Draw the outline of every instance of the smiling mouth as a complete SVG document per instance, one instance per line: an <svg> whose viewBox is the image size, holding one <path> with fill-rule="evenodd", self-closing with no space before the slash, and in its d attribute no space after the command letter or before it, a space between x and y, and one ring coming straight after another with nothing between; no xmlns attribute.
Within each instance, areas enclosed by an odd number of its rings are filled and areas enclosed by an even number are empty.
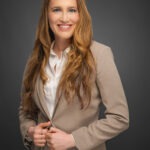
<svg viewBox="0 0 150 150"><path fill-rule="evenodd" d="M70 24L58 24L59 29L63 31L66 31L70 29L72 25Z"/></svg>

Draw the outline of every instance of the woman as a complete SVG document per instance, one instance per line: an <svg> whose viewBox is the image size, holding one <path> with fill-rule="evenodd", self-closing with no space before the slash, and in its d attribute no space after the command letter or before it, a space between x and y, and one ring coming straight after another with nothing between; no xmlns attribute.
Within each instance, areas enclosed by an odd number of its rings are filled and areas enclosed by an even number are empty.
<svg viewBox="0 0 150 150"><path fill-rule="evenodd" d="M102 44L92 41L91 19L85 4L85 0L44 0L42 12L38 26L34 49L25 69L22 92L22 99L19 112L20 126L24 144L26 148L36 150L64 150L68 149L91 150L106 150L105 142L119 134L121 132L128 128L129 119L128 114L128 107L118 72L116 68L110 48ZM101 102L106 106L105 118L99 118L100 106Z"/></svg>

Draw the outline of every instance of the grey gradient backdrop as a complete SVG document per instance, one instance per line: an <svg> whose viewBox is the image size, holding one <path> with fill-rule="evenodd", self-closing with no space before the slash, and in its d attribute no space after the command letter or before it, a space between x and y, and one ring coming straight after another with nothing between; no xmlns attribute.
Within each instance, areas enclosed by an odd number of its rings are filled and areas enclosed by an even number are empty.
<svg viewBox="0 0 150 150"><path fill-rule="evenodd" d="M150 5L148 0L123 0L125 1L117 0L87 0L87 4L93 20L94 38L96 40L110 46L112 48L117 66L123 83L129 106L130 112L130 127L128 130L112 140L107 142L108 150L146 150L150 149L149 138L150 140L150 98L149 94L150 78L150 70L149 63L150 53L149 49L150 39ZM23 71L27 59L33 47L35 31L39 16L41 0L1 0L0 5L0 68L1 66L0 78L0 149L5 150L24 150L19 130L18 115L18 110L20 99L20 89Z"/></svg>

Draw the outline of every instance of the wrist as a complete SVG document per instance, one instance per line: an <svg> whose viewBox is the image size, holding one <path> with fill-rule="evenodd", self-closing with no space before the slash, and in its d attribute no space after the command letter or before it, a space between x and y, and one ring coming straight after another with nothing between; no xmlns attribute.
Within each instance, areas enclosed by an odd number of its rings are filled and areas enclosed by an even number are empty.
<svg viewBox="0 0 150 150"><path fill-rule="evenodd" d="M70 148L72 148L76 146L74 138L72 134L69 134L70 138Z"/></svg>

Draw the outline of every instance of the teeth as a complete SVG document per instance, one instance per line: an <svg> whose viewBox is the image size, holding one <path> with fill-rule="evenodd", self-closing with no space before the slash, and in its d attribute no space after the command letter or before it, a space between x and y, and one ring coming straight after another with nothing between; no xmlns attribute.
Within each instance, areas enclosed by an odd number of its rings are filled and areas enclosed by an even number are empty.
<svg viewBox="0 0 150 150"><path fill-rule="evenodd" d="M69 25L60 25L58 26L64 29L66 29L70 27Z"/></svg>

